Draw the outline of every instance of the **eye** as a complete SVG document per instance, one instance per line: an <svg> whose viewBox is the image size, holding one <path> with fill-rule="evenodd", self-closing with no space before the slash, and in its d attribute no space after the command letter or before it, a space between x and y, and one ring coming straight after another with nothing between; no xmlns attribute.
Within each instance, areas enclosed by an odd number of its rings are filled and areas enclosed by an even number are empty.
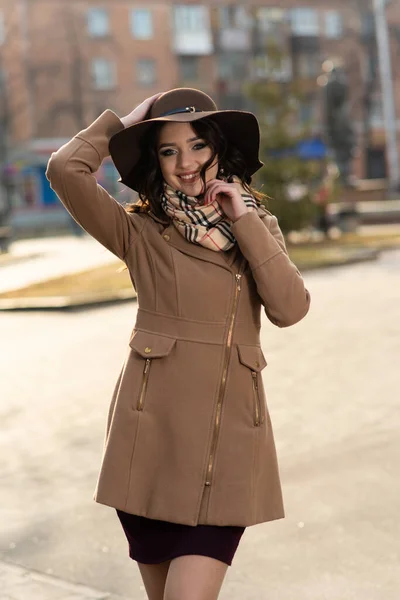
<svg viewBox="0 0 400 600"><path fill-rule="evenodd" d="M174 151L175 150L169 149L165 149L160 152L161 156L163 156L167 157L173 155Z"/></svg>
<svg viewBox="0 0 400 600"><path fill-rule="evenodd" d="M208 145L204 142L200 142L196 144L195 145L193 148L195 150L199 150L203 149Z"/></svg>

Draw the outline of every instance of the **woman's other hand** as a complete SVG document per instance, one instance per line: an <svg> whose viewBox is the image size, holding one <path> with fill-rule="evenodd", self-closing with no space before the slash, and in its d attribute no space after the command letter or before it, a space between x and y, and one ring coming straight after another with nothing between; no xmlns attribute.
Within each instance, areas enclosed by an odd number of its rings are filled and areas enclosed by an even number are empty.
<svg viewBox="0 0 400 600"><path fill-rule="evenodd" d="M249 211L242 197L238 184L234 183L230 183L217 179L207 182L207 189L204 198L204 204L206 205L210 204L216 200L221 207L224 213L228 219L234 222Z"/></svg>
<svg viewBox="0 0 400 600"><path fill-rule="evenodd" d="M146 99L139 105L130 113L120 119L124 126L126 128L144 120L147 114L151 107L154 103L163 93L158 93Z"/></svg>

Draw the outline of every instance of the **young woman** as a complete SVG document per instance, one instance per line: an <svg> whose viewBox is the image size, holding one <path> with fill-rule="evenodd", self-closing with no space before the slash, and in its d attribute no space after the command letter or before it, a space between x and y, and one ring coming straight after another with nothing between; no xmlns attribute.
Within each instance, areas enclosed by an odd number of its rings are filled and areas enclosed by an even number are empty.
<svg viewBox="0 0 400 600"><path fill-rule="evenodd" d="M254 114L237 111L219 111L210 97L198 90L177 89L151 97L121 120L109 110L52 156L47 171L51 185L75 220L96 239L126 263L138 296L139 305L125 363L120 373L110 407L102 466L95 495L96 501L116 508L130 546L130 556L137 562L150 600L215 600L245 527L284 517L273 435L261 375L266 363L259 342L261 307L277 327L291 326L307 315L310 299L299 272L288 257L276 218L260 206L259 195L250 187L252 175L263 165L259 160L259 127ZM123 183L140 193L138 204L125 209L97 184L94 174L110 151Z"/></svg>

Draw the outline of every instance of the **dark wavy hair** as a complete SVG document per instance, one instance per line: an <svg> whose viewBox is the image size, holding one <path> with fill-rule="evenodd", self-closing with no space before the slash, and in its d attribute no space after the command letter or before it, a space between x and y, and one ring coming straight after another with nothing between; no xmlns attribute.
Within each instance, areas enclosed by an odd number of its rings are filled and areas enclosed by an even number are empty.
<svg viewBox="0 0 400 600"><path fill-rule="evenodd" d="M139 197L137 202L126 206L127 212L146 212L150 211L159 216L166 216L161 207L161 200L164 182L159 162L157 149L159 134L165 123L155 123L140 142L140 158L135 167L136 187ZM255 197L259 205L266 196L250 187L252 179L248 172L245 159L239 150L228 143L218 124L211 118L205 118L200 120L191 122L192 127L196 134L208 144L212 151L211 157L203 166L200 173L203 183L203 189L205 189L207 169L218 159L219 168L223 167L224 177L231 182L233 177L239 178L244 189Z"/></svg>

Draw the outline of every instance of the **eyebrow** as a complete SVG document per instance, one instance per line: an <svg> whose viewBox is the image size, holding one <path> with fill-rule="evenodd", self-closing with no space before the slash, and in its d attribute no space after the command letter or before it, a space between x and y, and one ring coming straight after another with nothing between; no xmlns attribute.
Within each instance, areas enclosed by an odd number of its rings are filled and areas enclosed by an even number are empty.
<svg viewBox="0 0 400 600"><path fill-rule="evenodd" d="M159 149L161 149L165 147L177 146L177 144L173 143L164 143L159 146ZM197 140L201 139L203 139L198 136L186 140L187 143L190 143Z"/></svg>

